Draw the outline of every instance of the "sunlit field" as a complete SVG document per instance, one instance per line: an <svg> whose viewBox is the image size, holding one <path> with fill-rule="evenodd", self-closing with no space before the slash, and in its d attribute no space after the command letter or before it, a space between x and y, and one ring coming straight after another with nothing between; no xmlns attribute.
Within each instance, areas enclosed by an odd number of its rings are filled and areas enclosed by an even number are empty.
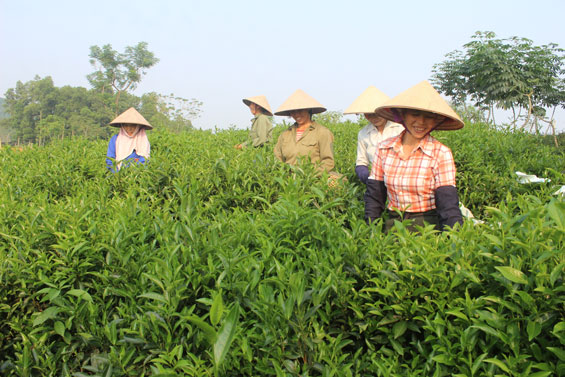
<svg viewBox="0 0 565 377"><path fill-rule="evenodd" d="M0 148L0 374L9 376L565 376L565 202L554 193L565 183L565 160L563 152L531 135L496 131L483 124L469 124L458 132L435 132L437 138L451 148L455 157L460 200L475 216L458 229L440 233L427 226L414 235L398 222L389 234L381 233L381 223L369 227L363 220L363 186L354 175L357 133L362 126L354 122L326 123L335 135L336 170L346 177L337 187L328 188L326 177L317 177L313 166L289 167L276 160L270 148L234 150L247 134L244 130L205 131L197 130L177 134L156 130L149 134L152 155L148 165L123 169L111 175L104 164L107 140L66 139L42 147ZM519 184L516 170L550 179L545 183ZM275 140L284 127L275 128Z"/></svg>

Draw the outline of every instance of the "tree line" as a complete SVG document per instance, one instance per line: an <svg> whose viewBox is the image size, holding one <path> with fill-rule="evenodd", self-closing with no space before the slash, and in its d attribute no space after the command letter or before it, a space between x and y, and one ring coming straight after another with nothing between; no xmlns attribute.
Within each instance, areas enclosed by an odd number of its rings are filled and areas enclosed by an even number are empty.
<svg viewBox="0 0 565 377"><path fill-rule="evenodd" d="M9 118L0 119L0 138L9 130L13 141L20 143L44 143L51 140L79 135L89 138L108 137L111 131L106 125L118 114L132 106L139 110L150 123L160 128L168 128L176 132L193 128L191 121L200 115L202 102L196 100L150 92L139 97L131 94L148 70L160 61L149 49L146 42L140 42L136 45L126 47L123 53L114 50L110 44L90 47L89 60L95 71L87 75L91 89L73 86L55 87L51 77L37 77L25 83L18 81L15 88L6 91L3 110ZM519 128L540 132L545 125L551 129L557 146L555 111L558 107L565 108L565 51L553 43L536 47L530 39L515 37L499 39L495 33L478 31L462 49L448 53L445 60L433 66L431 82L439 92L449 97L454 105L466 119L495 124L494 108L509 110L513 114L510 125L513 130Z"/></svg>
<svg viewBox="0 0 565 377"><path fill-rule="evenodd" d="M95 69L93 73L86 75L92 88L64 86L56 87L51 77L36 77L32 80L24 83L18 81L15 88L8 89L4 95L3 110L8 117L0 120L0 136L8 132L12 143L32 143L43 144L52 140L76 136L88 138L106 138L114 131L106 126L118 114L130 107L138 109L150 123L159 128L167 128L175 132L192 129L192 120L198 117L201 111L202 103L198 100L179 97L173 94L165 95L153 92L147 93L139 97L131 93L137 86L148 69L157 63L158 59L147 48L147 43L141 42L134 47L126 47L124 53L117 52L108 44L101 47L95 46L90 47L90 62Z"/></svg>

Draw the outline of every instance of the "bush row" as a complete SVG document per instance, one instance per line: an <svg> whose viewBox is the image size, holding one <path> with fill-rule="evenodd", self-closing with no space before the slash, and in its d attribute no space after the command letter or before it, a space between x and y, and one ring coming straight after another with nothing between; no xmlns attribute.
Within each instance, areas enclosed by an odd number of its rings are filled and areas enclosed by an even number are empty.
<svg viewBox="0 0 565 377"><path fill-rule="evenodd" d="M408 233L404 224L398 222L391 233L382 234L378 225L369 227L363 222L363 188L353 174L358 123L328 124L335 134L336 168L349 179L333 190L314 174L313 166L290 167L277 162L271 149L236 151L233 146L245 138L245 131L195 131L178 135L157 131L150 135L153 155L149 164L109 174L104 165L105 142L75 140L21 151L1 149L0 230L0 370L7 375L29 376L40 375L333 376L565 376L565 326L564 295L565 203L552 194L556 185L564 184L564 156L523 134L508 134L480 125L469 125L461 131L437 135L455 151L461 199L484 223L465 222L459 231L440 234L423 227L418 235ZM516 169L552 178L552 182L533 186L518 185L514 175Z"/></svg>

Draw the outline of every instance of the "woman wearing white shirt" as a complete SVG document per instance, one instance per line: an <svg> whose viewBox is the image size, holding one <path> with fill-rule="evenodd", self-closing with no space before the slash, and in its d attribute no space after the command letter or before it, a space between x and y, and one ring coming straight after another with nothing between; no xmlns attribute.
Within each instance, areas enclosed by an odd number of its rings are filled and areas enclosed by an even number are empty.
<svg viewBox="0 0 565 377"><path fill-rule="evenodd" d="M344 114L363 114L370 123L358 132L358 140L357 155L355 171L360 181L366 184L370 172L369 170L374 159L378 144L383 141L389 138L400 134L404 129L402 125L387 120L374 113L375 109L390 98L374 86L370 86L345 110Z"/></svg>

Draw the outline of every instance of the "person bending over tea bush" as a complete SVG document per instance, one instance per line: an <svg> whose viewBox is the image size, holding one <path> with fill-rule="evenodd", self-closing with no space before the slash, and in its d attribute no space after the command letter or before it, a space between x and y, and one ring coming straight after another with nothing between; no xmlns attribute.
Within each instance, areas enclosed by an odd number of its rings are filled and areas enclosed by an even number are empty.
<svg viewBox="0 0 565 377"><path fill-rule="evenodd" d="M106 162L108 169L114 173L122 167L127 166L134 162L138 164L144 164L149 157L150 151L150 144L146 134L146 130L154 129L145 118L132 107L115 118L109 125L120 128L120 132L111 138L108 146ZM113 165L115 160L118 165Z"/></svg>
<svg viewBox="0 0 565 377"><path fill-rule="evenodd" d="M405 127L402 133L379 144L375 155L364 198L365 204L365 220L370 223L386 213L385 230L389 230L397 219L413 219L412 231L415 225L422 225L426 222L435 225L438 230L444 230L445 226L452 226L462 221L455 178L456 170L451 150L430 135L432 130L457 130L464 126L463 122L427 81L423 81L376 108L376 113L386 119L400 123Z"/></svg>

